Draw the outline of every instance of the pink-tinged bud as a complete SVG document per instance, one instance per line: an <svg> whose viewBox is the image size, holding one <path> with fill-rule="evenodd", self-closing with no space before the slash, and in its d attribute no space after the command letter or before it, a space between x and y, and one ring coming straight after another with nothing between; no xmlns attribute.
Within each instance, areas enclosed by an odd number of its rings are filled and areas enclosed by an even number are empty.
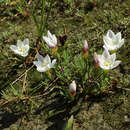
<svg viewBox="0 0 130 130"><path fill-rule="evenodd" d="M69 87L69 92L71 97L74 97L76 94L76 85L75 81L72 81L72 82Z"/></svg>
<svg viewBox="0 0 130 130"><path fill-rule="evenodd" d="M83 46L84 50L88 50L88 44L86 40L84 40L84 42Z"/></svg>
<svg viewBox="0 0 130 130"><path fill-rule="evenodd" d="M99 67L99 63L98 56L96 52L94 52L94 64L95 68L98 68Z"/></svg>
<svg viewBox="0 0 130 130"><path fill-rule="evenodd" d="M88 56L88 44L86 40L84 40L83 45L83 54L86 59Z"/></svg>

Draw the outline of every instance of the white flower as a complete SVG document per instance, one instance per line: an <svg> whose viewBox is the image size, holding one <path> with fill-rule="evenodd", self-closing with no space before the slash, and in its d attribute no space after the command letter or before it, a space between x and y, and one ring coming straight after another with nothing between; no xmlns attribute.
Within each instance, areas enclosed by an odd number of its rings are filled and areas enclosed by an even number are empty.
<svg viewBox="0 0 130 130"><path fill-rule="evenodd" d="M120 48L124 43L124 39L121 39L121 32L116 33L118 34L114 34L114 33L112 30L108 30L107 35L103 37L103 40L105 45L103 45L107 47L106 48L110 51L114 51Z"/></svg>
<svg viewBox="0 0 130 130"><path fill-rule="evenodd" d="M110 55L108 50L106 49L108 48L104 48L104 51L102 55L98 55L99 66L103 69L106 70L113 69L118 66L121 62L122 61L117 60L116 62L116 54L115 53L111 55Z"/></svg>
<svg viewBox="0 0 130 130"><path fill-rule="evenodd" d="M71 81L73 82L69 85L69 92L71 96L75 96L76 94L76 85L75 81Z"/></svg>
<svg viewBox="0 0 130 130"><path fill-rule="evenodd" d="M38 54L36 56L38 61L35 61L33 62L35 66L36 66L38 71L40 72L44 72L49 70L49 69L53 68L56 62L56 59L54 59L51 63L51 60L48 54L44 57L42 55Z"/></svg>
<svg viewBox="0 0 130 130"><path fill-rule="evenodd" d="M47 33L48 35L48 37L44 36L43 37L44 41L48 44L49 47L53 48L57 47L57 39L55 35L50 33L49 29Z"/></svg>
<svg viewBox="0 0 130 130"><path fill-rule="evenodd" d="M15 52L15 53L20 55L24 57L26 57L28 55L29 47L29 39L26 39L22 42L21 40L17 40L17 46L15 45L10 45L11 50Z"/></svg>

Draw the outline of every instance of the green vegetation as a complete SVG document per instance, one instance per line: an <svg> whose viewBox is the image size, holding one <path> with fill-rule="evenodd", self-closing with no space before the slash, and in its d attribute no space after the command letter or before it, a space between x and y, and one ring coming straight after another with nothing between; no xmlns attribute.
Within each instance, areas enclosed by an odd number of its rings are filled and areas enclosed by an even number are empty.
<svg viewBox="0 0 130 130"><path fill-rule="evenodd" d="M117 129L129 129L130 115L129 109L130 105L128 101L130 89L130 82L129 63L130 59L129 55L130 47L129 42L130 42L128 29L130 24L129 19L129 14L130 12L128 0L109 0L87 0L89 1L81 0L59 0L55 1L51 0L46 1L42 0L4 0L6 1L0 1L0 62L0 91L1 95L0 104L0 130L8 127L11 129L40 129L61 130L65 125L67 130L67 128L72 126L72 121L70 126L66 124L66 119L69 122L73 114L73 129L79 130L88 129ZM125 40L125 44L120 49L117 54L118 59L123 62L115 69L110 71L106 74L102 69L96 70L93 63L93 53L96 52L101 55L103 51L103 37L110 28L114 33L121 32L122 36ZM36 59L35 55L38 51L44 57L47 53L53 59L57 59L54 69L51 69L51 74L38 72L33 64ZM10 48L12 44L16 45L18 39L23 40L28 37L30 48L29 55L25 58L13 53ZM58 48L57 52L53 52L42 39L42 35L47 36L47 30L50 30L54 34L55 34L58 40ZM69 93L69 85L74 79L76 83L77 88L75 97L71 97ZM89 48L87 60L84 58L82 52L83 42L86 38Z"/></svg>

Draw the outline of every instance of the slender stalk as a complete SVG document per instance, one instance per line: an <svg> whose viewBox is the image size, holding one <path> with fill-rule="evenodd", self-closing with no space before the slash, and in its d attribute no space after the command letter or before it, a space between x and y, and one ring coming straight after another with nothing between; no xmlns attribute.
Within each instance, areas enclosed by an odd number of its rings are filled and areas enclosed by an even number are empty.
<svg viewBox="0 0 130 130"><path fill-rule="evenodd" d="M49 8L49 12L47 14L46 23L44 24L47 24L48 19L50 15L51 10L53 2L53 0L51 0L50 7Z"/></svg>
<svg viewBox="0 0 130 130"><path fill-rule="evenodd" d="M40 37L41 37L44 31L43 28L45 28L45 24L44 15L45 4L45 0L42 0L42 4L41 15L41 21L40 25L41 23L40 28Z"/></svg>
<svg viewBox="0 0 130 130"><path fill-rule="evenodd" d="M45 30L46 25L48 21L48 19L50 15L51 9L54 1L52 0L51 0L50 4L49 11L47 14L46 20L43 27L41 32L41 36L42 36Z"/></svg>
<svg viewBox="0 0 130 130"><path fill-rule="evenodd" d="M32 17L36 26L38 34L39 37L40 35L40 26L37 20L37 18L35 14L36 7L37 7L40 1L41 0L37 0L37 2L34 8L33 6L31 10Z"/></svg>
<svg viewBox="0 0 130 130"><path fill-rule="evenodd" d="M32 17L36 26L38 33L39 34L40 34L40 30L39 25L36 18L35 13L34 15L34 10L32 10Z"/></svg>
<svg viewBox="0 0 130 130"><path fill-rule="evenodd" d="M34 21L37 28L39 38L38 38L39 40L42 36L45 30L46 25L48 21L48 19L50 15L51 9L54 2L55 1L51 0L49 8L49 11L47 12L47 16L45 21L45 14L44 16L45 12L44 9L45 11L45 0L42 0L42 4L41 13L41 20L39 24L36 18L36 15L34 13L35 8L33 9L32 10L32 17Z"/></svg>

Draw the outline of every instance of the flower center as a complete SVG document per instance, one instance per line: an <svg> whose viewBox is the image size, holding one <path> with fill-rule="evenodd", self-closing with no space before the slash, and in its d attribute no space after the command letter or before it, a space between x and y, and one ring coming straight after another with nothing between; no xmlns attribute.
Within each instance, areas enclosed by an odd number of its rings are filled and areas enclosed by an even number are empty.
<svg viewBox="0 0 130 130"><path fill-rule="evenodd" d="M108 44L112 45L116 45L117 43L118 42L114 39L115 40L110 40L112 41Z"/></svg>
<svg viewBox="0 0 130 130"><path fill-rule="evenodd" d="M24 47L20 47L22 48L19 48L19 51L23 53L25 52L25 48Z"/></svg>
<svg viewBox="0 0 130 130"><path fill-rule="evenodd" d="M47 63L43 63L42 66L42 67L46 67L47 65Z"/></svg>
<svg viewBox="0 0 130 130"><path fill-rule="evenodd" d="M110 62L106 61L104 61L104 66L110 66L112 64Z"/></svg>

